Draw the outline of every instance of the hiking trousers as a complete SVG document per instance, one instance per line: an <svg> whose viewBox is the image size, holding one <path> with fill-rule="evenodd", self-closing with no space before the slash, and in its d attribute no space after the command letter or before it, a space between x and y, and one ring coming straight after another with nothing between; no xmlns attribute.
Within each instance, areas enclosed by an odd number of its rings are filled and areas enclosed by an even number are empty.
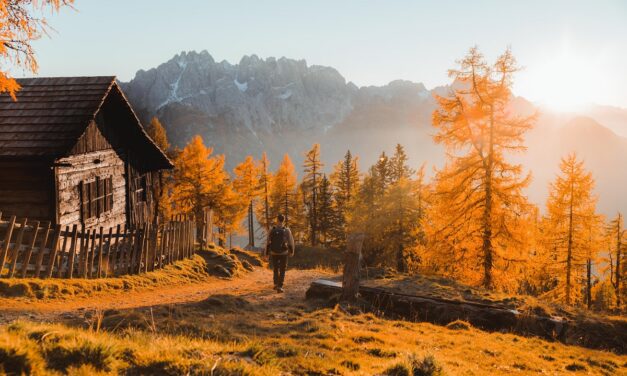
<svg viewBox="0 0 627 376"><path fill-rule="evenodd" d="M288 254L283 255L271 255L271 261L273 268L273 279L275 287L282 287L284 282L287 264Z"/></svg>

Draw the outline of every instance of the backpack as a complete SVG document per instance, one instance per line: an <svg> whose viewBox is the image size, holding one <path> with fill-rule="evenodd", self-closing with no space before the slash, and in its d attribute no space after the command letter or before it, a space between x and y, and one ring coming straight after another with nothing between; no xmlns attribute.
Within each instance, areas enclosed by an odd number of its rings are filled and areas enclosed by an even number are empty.
<svg viewBox="0 0 627 376"><path fill-rule="evenodd" d="M281 253L285 252L288 248L286 237L286 228L282 227L273 227L271 231L269 236L270 240L269 248L271 252Z"/></svg>

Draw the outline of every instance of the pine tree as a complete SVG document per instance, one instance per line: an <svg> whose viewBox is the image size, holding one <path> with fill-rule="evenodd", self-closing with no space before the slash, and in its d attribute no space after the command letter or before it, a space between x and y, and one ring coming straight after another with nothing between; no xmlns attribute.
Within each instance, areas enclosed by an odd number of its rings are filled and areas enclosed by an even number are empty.
<svg viewBox="0 0 627 376"><path fill-rule="evenodd" d="M378 196L382 196L385 192L388 186L392 180L392 170L390 160L384 151L382 152L379 157L377 161L373 167L374 169L371 174L375 181L376 188Z"/></svg>
<svg viewBox="0 0 627 376"><path fill-rule="evenodd" d="M270 196L272 188L272 183L273 177L270 171L270 163L265 152L264 152L261 160L259 164L259 177L260 193L262 204L257 211L257 219L263 228L264 228L266 237L268 236L271 224L270 200Z"/></svg>
<svg viewBox="0 0 627 376"><path fill-rule="evenodd" d="M454 264L448 269L457 269L467 281L475 282L480 269L481 283L486 288L500 287L511 282L511 278L503 274L505 267L514 262L521 262L525 252L516 246L522 241L517 227L521 218L529 207L522 190L529 184L530 176L522 177L522 166L507 162L505 154L524 150L523 137L532 124L534 117L521 118L510 115L507 106L511 98L512 75L517 69L515 60L509 49L491 65L487 64L477 48L472 48L464 59L460 61L460 67L449 71L449 75L459 84L446 97L436 96L438 108L433 114L433 124L437 130L434 140L446 148L448 160L444 168L436 173L434 217L433 238L435 242L430 251L451 256L450 260L439 260L449 263L462 263L466 269L461 272ZM511 250L517 250L516 254L511 254Z"/></svg>
<svg viewBox="0 0 627 376"><path fill-rule="evenodd" d="M233 187L238 194L241 195L248 204L247 224L248 230L248 246L255 247L254 221L254 201L260 194L260 171L252 156L247 156L245 161L236 166L234 170L235 178L233 182Z"/></svg>
<svg viewBox="0 0 627 376"><path fill-rule="evenodd" d="M330 234L332 229L337 227L338 217L333 200L332 189L330 182L326 175L323 175L320 181L318 211L318 226L321 242L325 245L327 245L329 240Z"/></svg>
<svg viewBox="0 0 627 376"><path fill-rule="evenodd" d="M318 198L320 179L322 172L323 164L320 159L320 144L314 144L310 150L305 155L305 159L303 164L305 175L303 179L302 186L303 192L307 201L307 205L309 214L310 239L312 247L313 246L317 245L318 239L319 224L318 223Z"/></svg>
<svg viewBox="0 0 627 376"><path fill-rule="evenodd" d="M349 215L351 212L360 187L360 176L357 157L353 157L349 149L345 155L344 159L340 161L334 166L334 170L330 177L333 193L333 199L337 216L337 221L330 231L335 242L339 245L343 245L346 238L346 227L349 220Z"/></svg>
<svg viewBox="0 0 627 376"><path fill-rule="evenodd" d="M594 227L599 225L599 218L595 213L596 198L591 194L594 187L594 181L591 174L585 170L583 162L578 160L575 154L571 154L560 161L560 174L551 185L547 206L550 243L555 252L554 275L558 275L556 287L552 294L554 299L562 301L569 305L581 301L581 292L584 291L583 283L586 279L576 276L578 270L582 270L591 256L591 231L597 231Z"/></svg>
<svg viewBox="0 0 627 376"><path fill-rule="evenodd" d="M401 144L397 144L395 149L395 153L389 161L390 177L390 182L393 184L398 182L402 179L410 179L415 172L408 164L408 158L404 149Z"/></svg>

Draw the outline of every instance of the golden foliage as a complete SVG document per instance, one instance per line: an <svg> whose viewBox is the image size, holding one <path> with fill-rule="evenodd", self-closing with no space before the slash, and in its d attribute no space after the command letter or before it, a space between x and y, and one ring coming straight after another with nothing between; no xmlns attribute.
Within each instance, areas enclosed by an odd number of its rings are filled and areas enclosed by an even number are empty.
<svg viewBox="0 0 627 376"><path fill-rule="evenodd" d="M32 14L50 8L54 13L64 6L71 5L74 0L0 0L0 57L3 61L21 68L32 73L37 73L38 66L34 50L31 44L32 41L40 38L47 28L46 18L38 18ZM16 93L21 87L11 75L8 70L0 69L0 93L9 93L14 100L16 100Z"/></svg>
<svg viewBox="0 0 627 376"><path fill-rule="evenodd" d="M455 87L447 97L435 96L439 107L433 114L433 123L437 130L434 140L446 148L448 160L444 168L438 171L435 178L435 190L428 229L430 241L426 258L444 272L471 283L480 283L486 287L513 289L512 269L525 261L526 254L522 247L523 237L520 231L530 207L521 190L529 184L530 176L522 177L522 167L508 162L505 157L506 153L526 150L523 144L524 133L533 125L534 117L521 118L512 116L507 110L511 95L512 75L518 70L515 59L508 49L491 65L487 63L477 48L472 48L459 63L459 69L450 70L448 75L455 80Z"/></svg>
<svg viewBox="0 0 627 376"><path fill-rule="evenodd" d="M562 159L560 165L560 174L551 185L547 205L546 235L548 239L551 255L552 274L557 278L557 286L548 294L555 299L570 304L581 301L585 283L584 268L588 259L594 258L598 248L598 239L601 227L601 218L595 213L596 199L593 195L594 181L591 174L585 170L583 162L573 153Z"/></svg>

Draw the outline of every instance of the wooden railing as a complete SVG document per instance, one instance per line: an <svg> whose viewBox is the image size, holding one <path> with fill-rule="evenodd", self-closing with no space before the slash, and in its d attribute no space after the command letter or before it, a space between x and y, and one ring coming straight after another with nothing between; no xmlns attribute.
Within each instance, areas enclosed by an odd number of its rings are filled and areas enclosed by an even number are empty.
<svg viewBox="0 0 627 376"><path fill-rule="evenodd" d="M129 229L119 225L115 228L83 229L76 225L62 227L58 225L51 227L49 222L32 221L25 218L17 220L15 216L3 219L0 211L0 278L98 278L146 272L161 268L170 263L193 255L196 231L195 222L182 216L173 217L171 221L155 226L147 225L134 229Z"/></svg>

